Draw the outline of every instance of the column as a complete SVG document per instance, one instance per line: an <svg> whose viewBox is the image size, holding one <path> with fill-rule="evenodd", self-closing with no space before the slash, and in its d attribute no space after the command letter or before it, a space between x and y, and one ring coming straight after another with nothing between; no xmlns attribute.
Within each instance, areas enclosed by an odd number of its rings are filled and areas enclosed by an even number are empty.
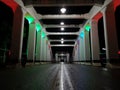
<svg viewBox="0 0 120 90"><path fill-rule="evenodd" d="M78 42L75 47L75 61L78 61Z"/></svg>
<svg viewBox="0 0 120 90"><path fill-rule="evenodd" d="M111 2L106 9L105 7L102 11L103 15L104 27L105 39L106 53L106 59L109 60L107 59L111 60L114 59L118 59L118 50L119 52L118 47L117 37L116 30L115 19L113 5Z"/></svg>
<svg viewBox="0 0 120 90"><path fill-rule="evenodd" d="M80 38L78 38L78 59L80 62Z"/></svg>
<svg viewBox="0 0 120 90"><path fill-rule="evenodd" d="M35 50L36 36L36 31L35 22L33 22L29 24L29 30L28 43L28 59L29 61L33 61L34 63L35 55Z"/></svg>
<svg viewBox="0 0 120 90"><path fill-rule="evenodd" d="M90 32L91 36L91 50L92 56L92 60L100 60L100 55L99 54L100 52L99 47L99 43L98 30L98 22L95 20L91 20L90 25L91 23L91 28Z"/></svg>
<svg viewBox="0 0 120 90"><path fill-rule="evenodd" d="M46 61L47 57L47 47L46 38L48 37L45 37L44 40L44 61Z"/></svg>
<svg viewBox="0 0 120 90"><path fill-rule="evenodd" d="M58 54L56 52L55 57L55 59L58 63Z"/></svg>
<svg viewBox="0 0 120 90"><path fill-rule="evenodd" d="M90 49L89 36L89 31L86 31L85 29L84 34L85 32L84 39L84 45L85 49L84 47L85 51L85 60L89 61L88 60L90 61Z"/></svg>
<svg viewBox="0 0 120 90"><path fill-rule="evenodd" d="M14 14L13 27L12 34L11 45L10 49L11 53L10 59L13 60L15 60L15 62L18 62L18 59L20 63L21 59L22 51L23 35L24 23L24 16L25 12L23 9L22 11L20 7L17 7L17 8Z"/></svg>
<svg viewBox="0 0 120 90"><path fill-rule="evenodd" d="M40 56L40 60L43 61L44 59L43 55L44 56L43 50L44 52L44 39L41 34L41 45ZM41 33L42 33L42 32L41 31Z"/></svg>
<svg viewBox="0 0 120 90"><path fill-rule="evenodd" d="M36 49L36 61L40 61L41 48L41 31L39 31L37 32L37 36Z"/></svg>
<svg viewBox="0 0 120 90"><path fill-rule="evenodd" d="M83 29L80 33L80 38L79 36L80 42L80 61L85 61L85 52L84 39L84 31ZM81 33L82 33L82 34L81 35Z"/></svg>
<svg viewBox="0 0 120 90"><path fill-rule="evenodd" d="M66 54L67 58L67 62L69 62L69 53Z"/></svg>
<svg viewBox="0 0 120 90"><path fill-rule="evenodd" d="M50 62L50 49L48 43L47 45L47 58L46 56L48 62L49 60Z"/></svg>

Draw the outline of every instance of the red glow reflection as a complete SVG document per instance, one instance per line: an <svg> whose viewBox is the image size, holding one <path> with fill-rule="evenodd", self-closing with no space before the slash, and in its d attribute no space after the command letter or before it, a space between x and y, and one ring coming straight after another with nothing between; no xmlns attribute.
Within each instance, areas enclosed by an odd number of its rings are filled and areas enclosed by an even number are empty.
<svg viewBox="0 0 120 90"><path fill-rule="evenodd" d="M118 6L120 5L120 0L113 0L114 8L115 11L117 7Z"/></svg>
<svg viewBox="0 0 120 90"><path fill-rule="evenodd" d="M101 12L98 13L92 18L97 21L103 16Z"/></svg>
<svg viewBox="0 0 120 90"><path fill-rule="evenodd" d="M13 0L0 0L8 6L12 8L13 12L15 12L17 7L18 7L18 4Z"/></svg>

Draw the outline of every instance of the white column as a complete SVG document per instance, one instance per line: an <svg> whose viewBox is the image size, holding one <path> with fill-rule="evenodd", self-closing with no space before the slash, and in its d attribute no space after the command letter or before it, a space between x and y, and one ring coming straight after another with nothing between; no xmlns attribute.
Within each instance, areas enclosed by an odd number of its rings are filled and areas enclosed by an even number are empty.
<svg viewBox="0 0 120 90"><path fill-rule="evenodd" d="M85 38L83 34L83 37L80 37L80 61L85 61L85 47L84 38ZM81 31L81 32L85 34L84 31L85 30Z"/></svg>
<svg viewBox="0 0 120 90"><path fill-rule="evenodd" d="M75 61L78 61L78 44L76 44L75 51Z"/></svg>
<svg viewBox="0 0 120 90"><path fill-rule="evenodd" d="M44 37L43 39L41 34L41 45L40 56L40 60L43 61L44 60L44 56L43 58L44 55L44 51L43 53L44 49Z"/></svg>
<svg viewBox="0 0 120 90"><path fill-rule="evenodd" d="M39 61L40 61L41 48L41 31L39 31L37 32L37 36L36 49L36 60Z"/></svg>
<svg viewBox="0 0 120 90"><path fill-rule="evenodd" d="M35 49L36 37L36 33L35 22L34 22L30 24L29 25L29 30L28 43L28 60L33 60L34 63L35 55Z"/></svg>
<svg viewBox="0 0 120 90"><path fill-rule="evenodd" d="M100 56L99 53L100 55L99 44L98 30L98 22L94 20L91 20L90 25L91 23L91 28L90 32L91 36L91 50L92 56L92 60L100 60Z"/></svg>
<svg viewBox="0 0 120 90"><path fill-rule="evenodd" d="M114 59L118 59L119 58L117 52L118 54L119 49L118 51L118 44L116 30L115 19L113 5L111 4L110 3L106 9L105 7L102 11L103 15L104 31L105 35L105 39L106 53L106 59L112 59L110 60Z"/></svg>
<svg viewBox="0 0 120 90"><path fill-rule="evenodd" d="M48 60L47 59L47 47L46 38L48 37L45 37L44 40L44 61Z"/></svg>
<svg viewBox="0 0 120 90"><path fill-rule="evenodd" d="M67 55L67 62L69 62L69 53L67 53L66 57Z"/></svg>
<svg viewBox="0 0 120 90"><path fill-rule="evenodd" d="M84 47L85 51L85 60L90 60L90 49L89 36L89 32L85 30L84 33L85 33L84 38L84 46L85 48Z"/></svg>
<svg viewBox="0 0 120 90"><path fill-rule="evenodd" d="M50 49L48 45L47 46L47 61L50 61Z"/></svg>
<svg viewBox="0 0 120 90"><path fill-rule="evenodd" d="M58 54L56 52L55 57L56 61L58 61Z"/></svg>
<svg viewBox="0 0 120 90"><path fill-rule="evenodd" d="M78 59L80 62L80 38L78 38Z"/></svg>

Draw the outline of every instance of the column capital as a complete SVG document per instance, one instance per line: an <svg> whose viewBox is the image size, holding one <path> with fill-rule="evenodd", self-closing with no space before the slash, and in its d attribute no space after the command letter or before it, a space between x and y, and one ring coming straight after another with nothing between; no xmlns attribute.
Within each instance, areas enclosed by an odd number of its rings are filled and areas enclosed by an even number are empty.
<svg viewBox="0 0 120 90"><path fill-rule="evenodd" d="M107 7L104 7L100 12L104 14L106 11Z"/></svg>
<svg viewBox="0 0 120 90"><path fill-rule="evenodd" d="M26 10L21 7L22 12L25 17L26 11Z"/></svg>

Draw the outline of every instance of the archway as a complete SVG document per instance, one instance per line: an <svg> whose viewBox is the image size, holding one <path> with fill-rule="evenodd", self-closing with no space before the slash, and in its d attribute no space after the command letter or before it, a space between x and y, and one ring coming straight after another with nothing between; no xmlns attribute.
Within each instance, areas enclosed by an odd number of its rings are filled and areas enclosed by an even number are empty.
<svg viewBox="0 0 120 90"><path fill-rule="evenodd" d="M0 2L0 21L1 19L0 24L0 63L2 64L6 64L4 63L8 60L10 52L9 54L9 51L11 43L11 38L13 23L13 14L14 16L12 9L8 6L2 2Z"/></svg>
<svg viewBox="0 0 120 90"><path fill-rule="evenodd" d="M106 52L105 43L104 30L103 21L103 17L101 17L98 21L98 34L99 38L100 52L100 59L106 59Z"/></svg>
<svg viewBox="0 0 120 90"><path fill-rule="evenodd" d="M23 39L22 52L22 59L27 59L27 46L28 40L29 28L29 24L27 19L25 17L24 26Z"/></svg>
<svg viewBox="0 0 120 90"><path fill-rule="evenodd" d="M116 26L117 37L118 41L118 47L120 52L120 4L116 9L115 14ZM120 59L120 53L118 51L119 57Z"/></svg>

